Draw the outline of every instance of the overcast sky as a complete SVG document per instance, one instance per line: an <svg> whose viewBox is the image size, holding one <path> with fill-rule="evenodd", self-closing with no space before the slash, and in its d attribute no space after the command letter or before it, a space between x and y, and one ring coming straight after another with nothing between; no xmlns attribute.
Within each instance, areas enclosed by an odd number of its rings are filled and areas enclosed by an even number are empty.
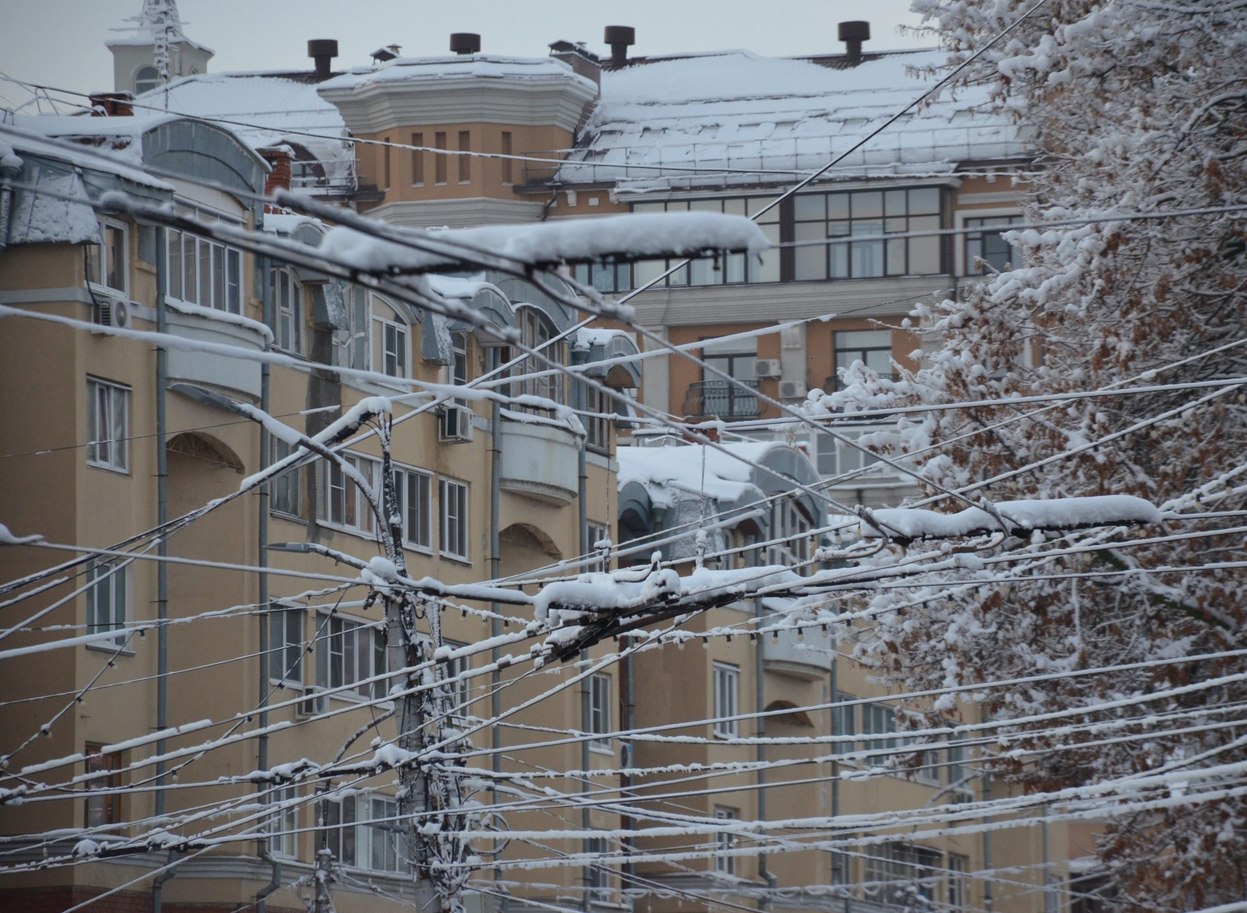
<svg viewBox="0 0 1247 913"><path fill-rule="evenodd" d="M869 19L873 32L867 50L933 45L931 38L898 34L898 25L918 25L907 0L770 0L593 0L575 3L564 0L448 0L436 3L408 0L301 0L292 4L271 0L178 0L186 37L215 50L209 71L310 68L305 41L314 38L338 38L341 47L336 67L368 65L371 51L388 44L401 44L404 56L446 54L450 32L480 32L483 52L520 56L544 56L554 40L584 41L595 52L606 53L601 37L606 24L632 25L637 29L637 55L742 48L773 56L841 52L835 25L845 19ZM4 9L0 31L0 74L9 78L83 92L112 90L111 56L103 44L141 10L143 0L1 0ZM28 92L0 80L0 106L20 105L31 97Z"/></svg>

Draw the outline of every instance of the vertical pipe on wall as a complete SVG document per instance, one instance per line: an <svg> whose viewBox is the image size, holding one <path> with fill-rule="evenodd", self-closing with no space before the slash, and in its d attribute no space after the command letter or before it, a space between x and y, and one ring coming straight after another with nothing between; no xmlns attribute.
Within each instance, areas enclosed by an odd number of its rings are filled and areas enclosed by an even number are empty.
<svg viewBox="0 0 1247 913"><path fill-rule="evenodd" d="M168 351L162 346L156 349L155 382L155 395L157 487L157 524L161 531L157 545L157 627L156 730L162 732L168 728L168 563L168 531L164 528L168 521L168 485L166 387L168 372ZM167 277L167 228L156 228L156 327L158 335L168 332L164 293ZM157 760L155 767L155 786L153 816L158 824L165 812L165 761ZM152 887L152 913L161 913L163 885L168 879L162 877L155 880ZM167 753L167 740L162 736L156 742L155 751L160 758Z"/></svg>
<svg viewBox="0 0 1247 913"><path fill-rule="evenodd" d="M501 458L500 443L501 403L494 399L491 408L490 480L490 533L489 546L490 580L497 581L501 576L500 535L500 498ZM498 642L502 629L500 621L501 604L491 601L490 608L491 661L490 716L496 720L501 716L501 674L498 665L502 653ZM494 775L491 782L497 785L502 769L502 726L491 726L491 764ZM499 910L506 912L508 905L508 894L501 884L503 872L500 867L494 866L495 893L499 898ZM491 790L492 805L499 804L496 785ZM492 347L491 351L501 354L499 349Z"/></svg>

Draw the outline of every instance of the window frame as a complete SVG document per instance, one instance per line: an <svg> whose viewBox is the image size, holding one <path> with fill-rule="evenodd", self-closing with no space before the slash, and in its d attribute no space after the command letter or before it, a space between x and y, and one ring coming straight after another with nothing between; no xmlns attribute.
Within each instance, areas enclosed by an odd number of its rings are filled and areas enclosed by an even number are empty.
<svg viewBox="0 0 1247 913"><path fill-rule="evenodd" d="M739 736L740 690L740 666L715 660L712 664L712 732L714 736L722 738L735 738Z"/></svg>
<svg viewBox="0 0 1247 913"><path fill-rule="evenodd" d="M831 710L832 736L854 736L852 740L833 743L831 751L833 755L850 755L846 758L836 758L841 763L855 764L857 759L852 756L856 754L858 743L857 713L856 696L843 692L837 692Z"/></svg>
<svg viewBox="0 0 1247 913"><path fill-rule="evenodd" d="M103 752L104 743L86 742L83 751L84 786L92 792L84 798L84 827L90 830L123 823L122 796L120 792L94 793L95 790L119 790L122 786L122 771L124 767L124 760L120 752Z"/></svg>
<svg viewBox="0 0 1247 913"><path fill-rule="evenodd" d="M164 279L164 295L167 300L237 315L242 315L244 300L243 286L244 272L243 250L191 232L169 228L166 232L166 267ZM205 257L208 266L206 276L202 274Z"/></svg>
<svg viewBox="0 0 1247 913"><path fill-rule="evenodd" d="M87 466L130 475L130 456L132 387L91 376L87 376Z"/></svg>
<svg viewBox="0 0 1247 913"><path fill-rule="evenodd" d="M86 281L90 287L128 299L129 295L130 249L130 233L128 224L110 217L101 216L96 218L101 244L87 244ZM115 273L119 280L119 285L112 282Z"/></svg>
<svg viewBox="0 0 1247 913"><path fill-rule="evenodd" d="M275 267L270 270L270 293L273 303L273 321L274 345L289 354L302 355L303 319L303 286L292 267Z"/></svg>
<svg viewBox="0 0 1247 913"><path fill-rule="evenodd" d="M268 848L273 855L288 859L298 859L299 822L301 801L298 784L291 783L272 788L268 796L268 804L272 810L269 815Z"/></svg>
<svg viewBox="0 0 1247 913"><path fill-rule="evenodd" d="M376 622L336 613L318 613L316 636L314 646L314 683L317 690L331 692L328 696L340 700L355 702L383 700L389 692L386 678L376 678L387 671L384 629ZM371 643L360 643L361 632L371 632ZM366 668L361 667L361 660L368 662Z"/></svg>
<svg viewBox="0 0 1247 913"><path fill-rule="evenodd" d="M730 831L721 830L715 832L715 851L713 859L713 865L715 873L732 876L736 875L736 857L732 852L736 847L739 839L737 835ZM740 814L738 809L720 805L715 805L713 811L715 819L723 821L740 821Z"/></svg>
<svg viewBox="0 0 1247 913"><path fill-rule="evenodd" d="M305 630L305 613L303 609L270 604L267 621L269 626L267 674L269 685L301 689L305 681L304 661L307 645Z"/></svg>
<svg viewBox="0 0 1247 913"><path fill-rule="evenodd" d="M960 226L962 233L960 249L961 260L960 267L961 274L968 277L988 276L997 271L1003 272L1005 265L1015 268L1021 265L1021 251L1006 243L999 236L1022 222L1022 215L1016 211L1002 212L985 211L969 211L959 214ZM1003 252L1019 261L1006 260L1000 267L992 262L986 248L989 236L995 236L1003 246ZM975 258L983 260L983 266L975 269ZM973 253L971 247L977 243L978 253Z"/></svg>
<svg viewBox="0 0 1247 913"><path fill-rule="evenodd" d="M439 477L438 482L438 510L439 522L438 553L443 557L459 561L470 562L470 484L448 477ZM455 501L455 512L451 512L451 501Z"/></svg>
<svg viewBox="0 0 1247 913"><path fill-rule="evenodd" d="M611 699L611 677L601 672L590 674L588 682L589 709L588 716L590 734L595 737L590 739L589 746L591 750L606 753L613 753L613 742L611 736L613 729Z"/></svg>
<svg viewBox="0 0 1247 913"><path fill-rule="evenodd" d="M401 874L405 872L401 848L402 837L399 826L392 821L398 817L398 804L396 798L368 791L341 796L325 796L321 798L322 843L332 852L339 864L353 869L384 874ZM391 843L392 853L384 851L382 865L376 865L378 841ZM362 815L360 806L365 803L367 815ZM337 809L331 817L330 809ZM391 822L378 824L379 820Z"/></svg>
<svg viewBox="0 0 1247 913"><path fill-rule="evenodd" d="M294 466L269 479L269 511L273 513L302 520L302 492L303 466ZM300 449L295 445L290 444L275 435L270 435L270 463L274 464L287 458Z"/></svg>
<svg viewBox="0 0 1247 913"><path fill-rule="evenodd" d="M402 517L403 543L407 548L428 554L433 553L433 473L405 466L395 465L396 494Z"/></svg>
<svg viewBox="0 0 1247 913"><path fill-rule="evenodd" d="M321 461L321 496L318 500L318 523L363 536L375 536L377 532L375 515L368 500L353 479L349 478L336 460ZM340 456L363 476L376 493L381 491L382 460L371 456L343 451Z"/></svg>
<svg viewBox="0 0 1247 913"><path fill-rule="evenodd" d="M124 648L128 638L126 624L131 586L129 561L120 560L92 560L86 564L86 628L88 635L114 631L118 632L110 640L94 642L86 645L98 649Z"/></svg>

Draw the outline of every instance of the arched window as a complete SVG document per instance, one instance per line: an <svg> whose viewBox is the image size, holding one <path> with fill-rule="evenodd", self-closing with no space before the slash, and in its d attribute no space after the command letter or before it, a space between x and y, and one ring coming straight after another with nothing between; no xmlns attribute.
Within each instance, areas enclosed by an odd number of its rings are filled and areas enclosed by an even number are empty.
<svg viewBox="0 0 1247 913"><path fill-rule="evenodd" d="M335 363L341 366L361 370L368 370L394 377L410 377L410 334L407 320L384 298L358 286L352 286L344 292L344 304L348 326L334 333Z"/></svg>
<svg viewBox="0 0 1247 913"><path fill-rule="evenodd" d="M518 313L522 344L530 349L540 350L540 358L531 355L526 358L519 369L520 378L511 391L516 395L529 394L549 399L559 403L563 402L563 375L549 366L548 362L558 365L566 365L566 339L550 343L558 334L552 322L537 308L527 306L519 308Z"/></svg>
<svg viewBox="0 0 1247 913"><path fill-rule="evenodd" d="M134 90L136 95L152 90L158 87L160 83L158 70L152 66L146 66L139 69L135 75L135 86Z"/></svg>

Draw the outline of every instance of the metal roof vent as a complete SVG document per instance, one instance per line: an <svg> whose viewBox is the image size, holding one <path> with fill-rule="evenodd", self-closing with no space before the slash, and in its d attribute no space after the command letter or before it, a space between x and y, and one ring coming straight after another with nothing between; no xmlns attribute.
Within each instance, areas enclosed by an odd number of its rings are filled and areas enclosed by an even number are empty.
<svg viewBox="0 0 1247 913"><path fill-rule="evenodd" d="M315 61L315 74L318 79L327 79L331 74L331 62L339 53L338 41L334 39L319 39L307 41L307 54Z"/></svg>
<svg viewBox="0 0 1247 913"><path fill-rule="evenodd" d="M481 36L476 33L451 33L449 48L451 52L460 55L467 55L479 53L481 49Z"/></svg>
<svg viewBox="0 0 1247 913"><path fill-rule="evenodd" d="M863 42L870 39L870 23L866 21L845 21L838 24L838 39L846 45L845 55L849 63L855 65L861 61Z"/></svg>
<svg viewBox="0 0 1247 913"><path fill-rule="evenodd" d="M604 32L604 40L611 48L611 57L610 66L619 68L627 63L627 49L635 44L635 28L627 26L606 26Z"/></svg>

